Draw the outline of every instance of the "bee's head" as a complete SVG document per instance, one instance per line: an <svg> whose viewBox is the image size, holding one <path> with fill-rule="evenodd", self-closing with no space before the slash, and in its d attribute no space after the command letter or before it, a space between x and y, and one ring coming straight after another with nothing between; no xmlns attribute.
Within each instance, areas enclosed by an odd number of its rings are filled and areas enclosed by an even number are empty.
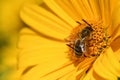
<svg viewBox="0 0 120 80"><path fill-rule="evenodd" d="M82 38L88 37L93 30L91 25L86 21L83 19L82 20L89 26L87 26L82 30L80 34L81 35L81 39Z"/></svg>

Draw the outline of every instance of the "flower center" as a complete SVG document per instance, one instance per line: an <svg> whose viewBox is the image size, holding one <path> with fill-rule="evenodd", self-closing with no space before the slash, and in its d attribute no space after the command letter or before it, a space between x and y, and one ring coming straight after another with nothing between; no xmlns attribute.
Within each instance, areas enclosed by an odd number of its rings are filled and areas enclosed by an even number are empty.
<svg viewBox="0 0 120 80"><path fill-rule="evenodd" d="M69 52L68 53L70 54L68 54L71 60L72 58L73 62L75 60L81 60L85 58L85 57L89 57L98 56L102 53L103 53L106 48L107 48L109 44L108 43L110 37L109 36L107 32L107 28L104 26L103 25L102 21L92 21L86 22L88 21L83 20L83 23L80 23L79 26L75 27L71 32L70 36L66 39L67 44L69 48Z"/></svg>

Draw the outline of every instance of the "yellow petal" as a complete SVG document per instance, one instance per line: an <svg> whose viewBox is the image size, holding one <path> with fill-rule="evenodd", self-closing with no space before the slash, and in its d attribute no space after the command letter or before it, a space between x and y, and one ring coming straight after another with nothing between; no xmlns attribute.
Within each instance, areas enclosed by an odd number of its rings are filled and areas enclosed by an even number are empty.
<svg viewBox="0 0 120 80"><path fill-rule="evenodd" d="M120 49L116 51L115 54L115 55L120 62Z"/></svg>
<svg viewBox="0 0 120 80"><path fill-rule="evenodd" d="M85 67L79 70L75 75L76 75L76 79L74 80L80 80L78 79L83 80L84 78L85 75L86 77L86 71L88 68L88 66L85 66Z"/></svg>
<svg viewBox="0 0 120 80"><path fill-rule="evenodd" d="M55 0L55 1L59 6L60 4L60 6L70 17L76 21L81 21L83 19L81 17L83 16L80 16L76 9L75 9L73 4L72 4L70 0ZM75 0L71 0L73 1Z"/></svg>
<svg viewBox="0 0 120 80"><path fill-rule="evenodd" d="M73 70L68 73L59 78L59 80L75 80L76 78L75 74L75 70Z"/></svg>
<svg viewBox="0 0 120 80"><path fill-rule="evenodd" d="M65 57L66 56L67 46L66 47L65 43L56 42L42 37L29 29L25 28L27 29L23 29L23 31L21 31L21 34L19 40L19 48L21 49L21 53L18 55L21 57L20 61L21 59L25 65L27 65L28 63L25 63L26 61L24 61L24 59L29 60L28 61L29 63L30 64L34 63L35 64L39 63L39 60L36 60L38 59L43 60L40 58L48 57L49 59L51 55L51 57L54 56L59 55L60 57L60 55ZM56 49L58 53L59 52L62 54L55 53L56 51ZM42 56L37 56L35 55L40 55ZM28 56L28 58L25 58L26 56ZM32 60L33 59L35 59L33 62ZM33 54L28 53L30 52ZM33 56L35 56L37 57L33 57L32 57ZM31 60L31 57L33 58ZM23 66L24 66L24 65L20 65ZM30 59L30 63L29 61Z"/></svg>
<svg viewBox="0 0 120 80"><path fill-rule="evenodd" d="M112 14L116 5L117 1L120 1L118 0L110 0L110 4L111 12Z"/></svg>
<svg viewBox="0 0 120 80"><path fill-rule="evenodd" d="M111 17L110 8L110 0L99 0L98 3L99 3L100 11L101 16L103 21L104 26L107 27L109 24L110 26L110 17L111 19L110 15Z"/></svg>
<svg viewBox="0 0 120 80"><path fill-rule="evenodd" d="M96 57L93 57L89 58L85 58L85 60L79 63L78 68L79 69L85 68L85 66L87 70L88 67L91 67L92 63L95 61Z"/></svg>
<svg viewBox="0 0 120 80"><path fill-rule="evenodd" d="M88 20L90 17L91 21L93 19L97 16L93 14L93 11L92 11L90 2L87 0L78 0L78 3L80 7L82 10L83 11L79 10L81 14L84 14L87 18ZM94 2L94 1L93 0L93 2ZM94 15L94 18L93 17ZM85 19L86 19L86 18L85 17Z"/></svg>
<svg viewBox="0 0 120 80"><path fill-rule="evenodd" d="M107 66L104 66L111 74L119 76L117 74L119 73L116 73L116 71L114 67L113 65L112 67L112 63L109 61L107 60L111 59L111 57L112 55L112 59L115 59L116 60L115 64L117 62L117 58L115 53L113 54L114 53L111 54L110 51L107 55L106 53L106 57L105 55L101 61L101 63L104 63L102 64ZM107 57L110 56L110 58ZM116 65L119 66L119 65L120 64ZM110 66L111 64L111 68Z"/></svg>
<svg viewBox="0 0 120 80"><path fill-rule="evenodd" d="M108 52L107 57L111 64L111 68L112 66L113 68L116 72L117 73L115 74L120 77L120 63L115 54L116 53L112 54L114 53L109 53ZM112 50L112 49L111 48L111 50ZM119 75L117 75L117 74L118 74Z"/></svg>
<svg viewBox="0 0 120 80"><path fill-rule="evenodd" d="M21 11L21 17L25 23L29 25L32 29L39 33L41 33L48 36L60 39L64 39L67 35L68 36L69 33L71 29L72 29L70 25L67 24L60 19L58 17L46 10L41 7L40 7L37 5L31 4L27 4L29 5L24 6L22 10Z"/></svg>
<svg viewBox="0 0 120 80"><path fill-rule="evenodd" d="M83 79L80 80L96 80L93 75L93 68L91 68L88 73L87 73Z"/></svg>
<svg viewBox="0 0 120 80"><path fill-rule="evenodd" d="M120 66L119 68L120 64L115 56L115 55L112 50L111 48L108 48L106 52L103 54L101 54L101 55L96 61L93 67L95 72L94 75L94 76L97 80L97 76L98 77L102 79L107 79L110 80L108 79L116 80L118 75L120 72Z"/></svg>
<svg viewBox="0 0 120 80"><path fill-rule="evenodd" d="M47 4L47 5L51 10L55 12L56 16L57 15L62 19L73 27L76 27L78 24L69 16L67 14L54 0L44 0L45 4Z"/></svg>
<svg viewBox="0 0 120 80"><path fill-rule="evenodd" d="M61 45L61 44L65 46L66 46L65 43L56 41L53 40L55 39L51 40L51 38L47 37L45 37L37 33L33 30L28 28L23 28L20 33L20 37L19 38L20 44L18 46L21 48L27 47L30 48L34 48L33 44L34 45L39 44L38 46L44 46L42 47L47 46L48 45L48 46L52 44L55 44L58 46ZM58 45L57 45L57 44L60 44ZM53 46L55 45L51 45ZM32 42L32 43L31 44L31 42ZM46 45L46 44L47 44L47 45Z"/></svg>
<svg viewBox="0 0 120 80"><path fill-rule="evenodd" d="M86 76L86 71L90 69L92 67L94 60L95 62L96 57L92 57L90 58L86 58L81 62L77 65L76 70L76 72L75 76L76 74L76 79L79 80L77 79L82 79L80 80L84 79L84 76Z"/></svg>
<svg viewBox="0 0 120 80"><path fill-rule="evenodd" d="M82 19L91 20L99 17L101 15L97 14L99 13L99 9L97 1L93 0L88 1L90 0L71 0L71 2L76 10L79 14ZM94 17L93 18L93 16L94 16Z"/></svg>
<svg viewBox="0 0 120 80"><path fill-rule="evenodd" d="M49 62L43 63L42 63L34 67L28 71L24 74L22 75L21 79L24 80L50 80L48 79L53 80L55 80L60 78L61 77L65 75L67 75L67 73L71 72L74 68L74 66L69 64L69 65L64 66L65 64L64 63L62 64L59 63L60 59L58 62L56 61L48 63Z"/></svg>
<svg viewBox="0 0 120 80"><path fill-rule="evenodd" d="M72 65L72 64L67 57L67 52L66 54L67 48L67 46L63 43L56 42L51 40L51 41L48 39L46 39L40 36L34 32L26 28L27 29L23 29L23 31L21 31L20 39L19 44L20 53L19 56L19 71L17 72L21 73L22 79L23 80L30 80L28 79L35 80L40 80L38 79L43 80L49 79L51 78L53 80L58 78L70 72L74 69L74 65ZM34 75L34 76L31 75L35 74Z"/></svg>
<svg viewBox="0 0 120 80"><path fill-rule="evenodd" d="M117 37L117 38L112 41L111 46L114 52L118 50L119 48L120 50L120 36ZM120 33L119 31L118 33Z"/></svg>
<svg viewBox="0 0 120 80"><path fill-rule="evenodd" d="M112 15L112 26L113 32L114 30L120 23L120 18L118 17L120 13L120 1L118 0L117 1L114 8ZM114 28L114 29L113 30L113 28Z"/></svg>
<svg viewBox="0 0 120 80"><path fill-rule="evenodd" d="M116 27L115 27L114 31L111 31L110 35L111 33L111 41L113 42L116 38L120 36L120 24Z"/></svg>
<svg viewBox="0 0 120 80"><path fill-rule="evenodd" d="M100 17L101 15L100 9L99 5L98 0L88 0L88 2L90 5L91 10L93 14L92 18L93 16L97 17Z"/></svg>
<svg viewBox="0 0 120 80"><path fill-rule="evenodd" d="M111 23L112 25L108 28L110 29L110 33L112 36L112 40L113 40L120 35L118 34L119 32L120 20L118 16L119 16L120 12L120 1L118 0L111 0Z"/></svg>
<svg viewBox="0 0 120 80"><path fill-rule="evenodd" d="M74 0L70 0L71 2L71 3L78 13L79 15L82 19L86 19L87 17L86 13L83 11L86 11L82 8L84 8L82 4L78 3L82 1Z"/></svg>

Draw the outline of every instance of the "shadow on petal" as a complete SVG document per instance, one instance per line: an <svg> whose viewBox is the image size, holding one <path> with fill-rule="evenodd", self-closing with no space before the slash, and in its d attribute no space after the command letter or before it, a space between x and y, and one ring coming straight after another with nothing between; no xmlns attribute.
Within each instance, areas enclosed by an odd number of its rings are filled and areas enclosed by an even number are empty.
<svg viewBox="0 0 120 80"><path fill-rule="evenodd" d="M112 49L114 52L118 50L120 47L120 36L118 36L118 37L114 39L110 45L111 45Z"/></svg>

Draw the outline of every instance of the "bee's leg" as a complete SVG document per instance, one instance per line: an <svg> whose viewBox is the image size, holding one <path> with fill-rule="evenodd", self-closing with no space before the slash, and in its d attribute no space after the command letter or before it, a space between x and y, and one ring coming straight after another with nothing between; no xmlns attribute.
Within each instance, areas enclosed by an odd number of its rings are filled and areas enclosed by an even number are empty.
<svg viewBox="0 0 120 80"><path fill-rule="evenodd" d="M74 47L71 46L71 44L66 44L66 45L74 50Z"/></svg>

